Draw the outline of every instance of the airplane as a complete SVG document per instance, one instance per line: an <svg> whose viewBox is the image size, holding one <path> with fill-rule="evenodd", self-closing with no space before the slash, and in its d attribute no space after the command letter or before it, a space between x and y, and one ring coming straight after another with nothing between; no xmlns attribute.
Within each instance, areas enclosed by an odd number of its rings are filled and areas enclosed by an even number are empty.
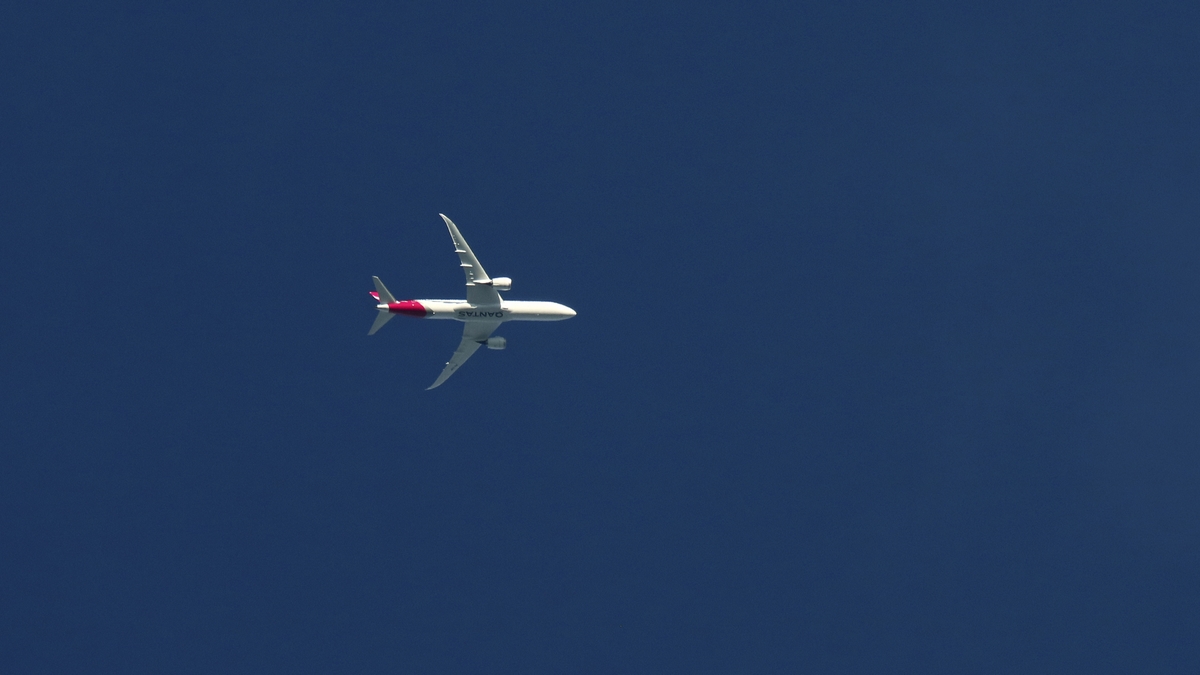
<svg viewBox="0 0 1200 675"><path fill-rule="evenodd" d="M397 301L377 276L372 277L376 290L369 293L375 300L378 314L367 335L373 335L397 314L418 318L449 319L464 322L463 336L458 347L436 380L427 390L439 387L465 363L480 347L486 345L489 349L502 350L506 348L506 338L491 335L505 321L560 321L576 316L575 310L559 303L539 301L515 301L503 299L498 292L511 290L512 280L507 277L489 277L454 223L445 214L439 214L447 226L466 279L466 300L425 299Z"/></svg>

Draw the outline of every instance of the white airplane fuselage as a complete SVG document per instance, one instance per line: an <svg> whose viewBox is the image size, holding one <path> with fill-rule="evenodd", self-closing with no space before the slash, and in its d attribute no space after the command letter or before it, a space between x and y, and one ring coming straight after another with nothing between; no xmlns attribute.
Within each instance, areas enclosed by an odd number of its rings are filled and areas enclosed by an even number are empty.
<svg viewBox="0 0 1200 675"><path fill-rule="evenodd" d="M558 321L576 316L576 312L563 304L543 301L502 301L500 305L473 305L465 300L431 299L419 299L377 304L375 309L417 318L444 319L463 321Z"/></svg>
<svg viewBox="0 0 1200 675"><path fill-rule="evenodd" d="M499 293L512 290L512 279L507 277L489 277L457 227L449 218L441 214L451 236L466 286L466 299L423 299L397 300L377 276L371 277L377 290L369 292L376 302L378 313L368 333L372 336L393 317L400 314L416 318L447 319L464 323L463 332L459 345L429 390L439 387L482 346L486 345L489 350L505 350L507 339L492 334L502 323L510 321L560 321L577 315L570 307L555 302L506 300Z"/></svg>

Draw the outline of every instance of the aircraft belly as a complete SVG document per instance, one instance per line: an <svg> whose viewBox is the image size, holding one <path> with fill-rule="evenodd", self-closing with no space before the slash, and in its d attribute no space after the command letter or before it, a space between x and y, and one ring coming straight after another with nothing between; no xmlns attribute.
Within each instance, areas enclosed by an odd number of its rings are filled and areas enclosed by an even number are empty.
<svg viewBox="0 0 1200 675"><path fill-rule="evenodd" d="M470 307L464 301L428 300L419 301L430 311L426 318L465 321L468 319L458 317L458 311Z"/></svg>
<svg viewBox="0 0 1200 675"><path fill-rule="evenodd" d="M506 320L536 321L556 321L566 319L575 315L574 311L559 303L532 301L516 301L506 304L504 308L511 313Z"/></svg>
<svg viewBox="0 0 1200 675"><path fill-rule="evenodd" d="M486 321L493 322L510 320L512 318L510 313L501 308L493 307L462 307L455 310L453 318L460 321Z"/></svg>
<svg viewBox="0 0 1200 675"><path fill-rule="evenodd" d="M568 308L557 303L532 301L516 301L506 302L499 307L492 305L472 305L462 301L420 300L421 305L428 310L427 318L463 321L559 321L574 316L574 312Z"/></svg>

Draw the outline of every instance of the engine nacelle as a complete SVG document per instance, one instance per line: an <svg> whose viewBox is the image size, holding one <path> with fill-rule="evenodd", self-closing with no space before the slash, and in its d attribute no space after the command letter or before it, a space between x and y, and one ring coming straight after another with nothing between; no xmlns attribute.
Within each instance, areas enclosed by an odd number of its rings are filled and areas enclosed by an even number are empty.
<svg viewBox="0 0 1200 675"><path fill-rule="evenodd" d="M488 349L497 350L502 350L506 348L506 339L503 337L489 337L486 343Z"/></svg>
<svg viewBox="0 0 1200 675"><path fill-rule="evenodd" d="M512 284L512 279L507 277L496 277L492 279L492 286L498 291L507 291L511 290Z"/></svg>

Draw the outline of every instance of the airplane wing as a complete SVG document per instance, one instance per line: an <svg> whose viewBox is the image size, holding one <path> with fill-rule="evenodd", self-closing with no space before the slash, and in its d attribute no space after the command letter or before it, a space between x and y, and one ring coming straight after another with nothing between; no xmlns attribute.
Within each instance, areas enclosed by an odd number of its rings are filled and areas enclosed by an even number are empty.
<svg viewBox="0 0 1200 675"><path fill-rule="evenodd" d="M441 385L479 349L501 322L495 321L467 321L464 326L463 337L458 347L437 379L427 390L435 388Z"/></svg>
<svg viewBox="0 0 1200 675"><path fill-rule="evenodd" d="M445 222L451 234L455 247L455 251L460 259L460 266L464 271L467 289L466 296L467 301L475 305L499 305L501 301L499 294L491 285L491 280L488 276L454 223L443 214L439 214Z"/></svg>

